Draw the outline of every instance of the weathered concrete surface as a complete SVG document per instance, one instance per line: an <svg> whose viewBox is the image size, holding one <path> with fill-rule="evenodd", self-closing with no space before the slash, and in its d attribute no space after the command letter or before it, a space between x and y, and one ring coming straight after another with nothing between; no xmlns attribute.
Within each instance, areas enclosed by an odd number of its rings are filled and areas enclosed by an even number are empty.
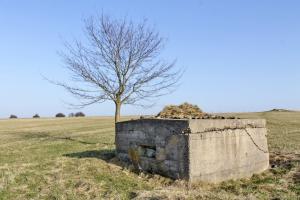
<svg viewBox="0 0 300 200"><path fill-rule="evenodd" d="M269 156L266 135L266 124L265 120L235 119L213 120L178 120L156 119L143 119L117 123L116 128L116 147L118 157L122 160L132 162L136 168L142 170L160 174L176 179L185 179L193 182L198 181L219 182L224 180L241 178L250 176L255 173L259 173L267 169L269 165Z"/></svg>
<svg viewBox="0 0 300 200"><path fill-rule="evenodd" d="M116 148L118 156L121 160L130 161L133 163L136 168L164 175L175 179L180 178L182 179L187 177L188 171L187 164L188 166L188 143L187 145L188 140L187 135L182 133L188 128L188 120L171 120L149 119L145 119L143 120L135 120L117 123L116 128ZM154 155L150 152L154 151Z"/></svg>

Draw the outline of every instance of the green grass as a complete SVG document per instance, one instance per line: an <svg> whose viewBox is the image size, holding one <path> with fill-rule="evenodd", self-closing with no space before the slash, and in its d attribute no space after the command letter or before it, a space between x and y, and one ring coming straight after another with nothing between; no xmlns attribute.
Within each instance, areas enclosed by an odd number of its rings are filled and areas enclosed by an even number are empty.
<svg viewBox="0 0 300 200"><path fill-rule="evenodd" d="M270 152L274 152L271 156L271 163L276 167L259 175L255 175L250 179L245 179L234 181L228 181L217 185L203 184L190 185L182 181L175 181L155 175L133 173L128 169L121 167L117 160L113 158L114 152L114 132L113 119L109 117L76 118L54 119L26 119L0 120L0 199L109 199L177 199L249 199L253 198L266 199L278 198L283 199L297 199L300 195L300 169L299 165L300 141L300 112L268 112L264 113L257 113L235 114L241 117L254 118L267 118L269 132L268 136Z"/></svg>

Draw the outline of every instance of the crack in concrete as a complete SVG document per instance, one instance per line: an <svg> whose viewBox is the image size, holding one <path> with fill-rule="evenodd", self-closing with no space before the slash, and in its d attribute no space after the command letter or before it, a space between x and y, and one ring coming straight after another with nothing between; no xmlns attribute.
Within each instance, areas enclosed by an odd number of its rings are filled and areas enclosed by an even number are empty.
<svg viewBox="0 0 300 200"><path fill-rule="evenodd" d="M198 132L191 132L191 130L189 129L184 130L183 133L186 134L198 134L212 132L220 132L228 130L244 130L248 128L264 129L266 127L252 127L248 126L250 127L242 127L244 128L238 127L234 128L230 127L218 128L212 128L204 129L204 131Z"/></svg>
<svg viewBox="0 0 300 200"><path fill-rule="evenodd" d="M248 131L246 127L245 129L244 129L247 134L250 138L255 146L256 146L258 150L262 151L264 153L269 153L269 152L262 149L254 140L252 136Z"/></svg>
<svg viewBox="0 0 300 200"><path fill-rule="evenodd" d="M215 131L216 132L220 132L228 130L244 130L246 133L250 138L252 142L256 147L256 148L264 153L269 153L268 149L267 151L261 148L255 141L252 136L248 131L247 128L265 128L263 127L257 127L249 126L251 127L240 128L236 128L226 127L222 129L215 128L209 129L205 129L205 131L201 132L191 133L189 129L189 132L184 132L184 134L198 134L211 132Z"/></svg>

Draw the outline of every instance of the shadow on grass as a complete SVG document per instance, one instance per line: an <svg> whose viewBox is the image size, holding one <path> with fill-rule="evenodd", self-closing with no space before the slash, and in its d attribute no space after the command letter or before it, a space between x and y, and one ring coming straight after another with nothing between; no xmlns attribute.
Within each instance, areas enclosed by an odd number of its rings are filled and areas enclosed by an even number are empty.
<svg viewBox="0 0 300 200"><path fill-rule="evenodd" d="M99 159L106 162L107 163L112 164L119 167L129 169L131 164L124 162L121 161L117 158L115 149L111 149L109 150L92 150L88 151L78 152L73 153L65 154L63 156L71 158L76 158L80 159L85 158L94 158ZM130 168L131 172L138 174L139 172L139 171L135 169L131 169Z"/></svg>
<svg viewBox="0 0 300 200"><path fill-rule="evenodd" d="M98 144L95 142L89 142L80 140L74 139L70 137L53 137L54 139L67 140L80 143L83 144Z"/></svg>
<svg viewBox="0 0 300 200"><path fill-rule="evenodd" d="M67 154L64 154L64 156L74 158L97 158L105 161L108 162L115 157L115 149L111 150L95 150L79 152Z"/></svg>
<svg viewBox="0 0 300 200"><path fill-rule="evenodd" d="M65 140L69 141L76 142L83 144L89 144L87 145L98 144L95 142L91 142L80 140L65 136L66 137L60 136L54 136L46 132L37 132L39 133L22 134L21 133L22 138L29 139L42 139L59 140ZM108 143L103 143L106 144Z"/></svg>
<svg viewBox="0 0 300 200"><path fill-rule="evenodd" d="M106 163L114 165L119 167L123 169L125 168L136 174L140 174L141 171L135 167L129 162L122 161L117 158L115 149L110 149L112 150L95 150L79 152L74 153L64 154L63 156L71 158L76 158L80 159L85 158L94 158L99 159L106 162Z"/></svg>

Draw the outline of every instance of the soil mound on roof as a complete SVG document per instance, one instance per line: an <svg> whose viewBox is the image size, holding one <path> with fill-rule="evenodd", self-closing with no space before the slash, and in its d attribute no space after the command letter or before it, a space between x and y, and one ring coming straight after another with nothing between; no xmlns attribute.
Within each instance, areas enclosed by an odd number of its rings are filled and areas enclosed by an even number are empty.
<svg viewBox="0 0 300 200"><path fill-rule="evenodd" d="M195 105L187 103L184 103L178 106L174 105L169 105L165 107L164 108L156 117L158 118L162 118L181 119L200 119L206 116L208 116L209 115L205 113L196 105Z"/></svg>
<svg viewBox="0 0 300 200"><path fill-rule="evenodd" d="M196 105L191 104L187 103L183 103L183 104L177 106L175 105L169 105L165 107L164 108L159 114L155 116L155 118L159 118L176 119L238 119L237 117L231 116L226 117L222 116L209 114L204 112Z"/></svg>

